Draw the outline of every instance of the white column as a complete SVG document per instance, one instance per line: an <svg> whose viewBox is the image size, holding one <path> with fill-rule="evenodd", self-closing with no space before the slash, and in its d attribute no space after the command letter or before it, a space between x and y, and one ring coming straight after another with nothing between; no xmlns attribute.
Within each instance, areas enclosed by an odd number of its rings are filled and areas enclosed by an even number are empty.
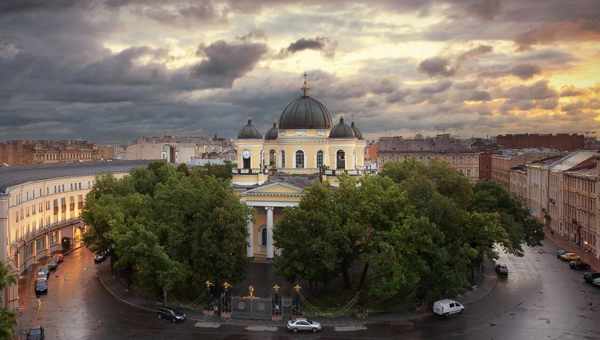
<svg viewBox="0 0 600 340"><path fill-rule="evenodd" d="M254 257L254 242L253 227L252 214L248 215L247 230L247 257Z"/></svg>
<svg viewBox="0 0 600 340"><path fill-rule="evenodd" d="M267 214L267 257L268 259L272 259L274 255L273 238L273 207L265 207Z"/></svg>

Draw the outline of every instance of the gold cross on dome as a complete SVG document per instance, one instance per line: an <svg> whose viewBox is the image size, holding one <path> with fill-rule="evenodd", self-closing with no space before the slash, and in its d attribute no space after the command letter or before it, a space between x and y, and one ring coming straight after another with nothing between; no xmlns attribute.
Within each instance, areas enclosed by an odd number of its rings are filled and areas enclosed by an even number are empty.
<svg viewBox="0 0 600 340"><path fill-rule="evenodd" d="M309 87L307 81L307 74L308 73L304 72L304 83L302 88L303 92L303 95L306 97L308 94Z"/></svg>

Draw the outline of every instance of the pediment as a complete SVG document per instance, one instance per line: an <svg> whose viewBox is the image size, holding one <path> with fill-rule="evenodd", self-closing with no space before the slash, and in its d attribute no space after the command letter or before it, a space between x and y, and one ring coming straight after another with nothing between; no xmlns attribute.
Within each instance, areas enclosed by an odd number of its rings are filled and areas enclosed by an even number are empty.
<svg viewBox="0 0 600 340"><path fill-rule="evenodd" d="M291 184L283 182L272 183L266 184L250 190L246 191L241 194L243 196L259 195L272 194L302 194L303 189L295 186Z"/></svg>

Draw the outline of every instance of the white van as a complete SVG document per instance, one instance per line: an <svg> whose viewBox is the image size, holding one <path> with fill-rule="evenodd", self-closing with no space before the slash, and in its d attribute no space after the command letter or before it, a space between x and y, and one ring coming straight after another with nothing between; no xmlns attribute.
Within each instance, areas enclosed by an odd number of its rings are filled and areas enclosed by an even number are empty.
<svg viewBox="0 0 600 340"><path fill-rule="evenodd" d="M433 307L433 313L440 316L447 316L460 313L464 311L465 307L460 303L454 300L448 299L445 299L434 302Z"/></svg>

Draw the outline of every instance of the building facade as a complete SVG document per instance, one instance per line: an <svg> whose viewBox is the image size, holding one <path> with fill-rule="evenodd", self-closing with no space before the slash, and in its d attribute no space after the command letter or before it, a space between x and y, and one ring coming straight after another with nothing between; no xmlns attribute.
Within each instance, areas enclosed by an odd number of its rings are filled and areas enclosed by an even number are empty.
<svg viewBox="0 0 600 340"><path fill-rule="evenodd" d="M289 103L284 109L278 121L263 136L253 124L251 120L241 129L235 142L237 154L237 168L233 170L232 182L236 190L240 192L240 200L254 210L248 221L248 242L247 255L257 261L270 261L277 253L277 248L273 241L273 230L277 222L282 216L284 208L298 205L304 193L304 188L319 180L334 186L338 184L337 175L361 176L366 172L364 163L366 143L354 122L348 124L342 117L335 123L331 114L323 103L308 95L308 87L305 82L302 95Z"/></svg>
<svg viewBox="0 0 600 340"><path fill-rule="evenodd" d="M232 155L234 148L230 140L214 136L213 138L205 137L160 136L162 137L142 137L137 139L131 144L126 147L124 154L125 159L130 160L164 160L170 163L181 163L192 164L198 160L207 159L220 159L226 161L232 161L236 158Z"/></svg>
<svg viewBox="0 0 600 340"><path fill-rule="evenodd" d="M557 152L548 150L502 150L502 151L491 155L491 180L501 185L508 191L510 190L510 178L511 168L551 156L557 154Z"/></svg>
<svg viewBox="0 0 600 340"><path fill-rule="evenodd" d="M382 137L379 141L379 147L378 168L382 169L385 163L393 161L401 161L412 159L428 163L432 160L437 160L445 162L452 168L463 174L472 182L478 181L480 177L479 168L480 159L479 158L480 152L472 149L468 144L461 140L450 137L450 135L437 135L439 136L426 138L419 137L408 139L401 137Z"/></svg>
<svg viewBox="0 0 600 340"><path fill-rule="evenodd" d="M102 147L86 141L72 140L55 141L45 140L18 140L0 143L0 163L5 163L9 165L51 164L56 163L83 162L112 159L112 153L110 148Z"/></svg>
<svg viewBox="0 0 600 340"><path fill-rule="evenodd" d="M82 233L85 228L79 217L85 203L86 195L94 185L96 175L103 173L111 173L118 177L123 176L134 167L145 165L146 162L97 162L91 163L20 167L0 168L0 258L17 276L39 260L45 258L58 251L80 246ZM4 303L12 309L19 306L17 285L13 285L4 290Z"/></svg>
<svg viewBox="0 0 600 340"><path fill-rule="evenodd" d="M550 149L554 149L562 151L573 151L585 148L585 139L584 135L576 134L509 134L507 135L498 135L496 138L496 142L500 147L508 149L544 148Z"/></svg>
<svg viewBox="0 0 600 340"><path fill-rule="evenodd" d="M527 169L525 165L518 165L520 166L513 167L510 172L510 192L525 206L527 206L528 196L528 185L527 181L528 177L527 173Z"/></svg>
<svg viewBox="0 0 600 340"><path fill-rule="evenodd" d="M598 221L598 184L599 176L598 159L594 159L593 161L573 169L565 172L562 185L563 199L563 203L562 234L578 246L585 252L589 253L596 258L600 258L600 221Z"/></svg>

